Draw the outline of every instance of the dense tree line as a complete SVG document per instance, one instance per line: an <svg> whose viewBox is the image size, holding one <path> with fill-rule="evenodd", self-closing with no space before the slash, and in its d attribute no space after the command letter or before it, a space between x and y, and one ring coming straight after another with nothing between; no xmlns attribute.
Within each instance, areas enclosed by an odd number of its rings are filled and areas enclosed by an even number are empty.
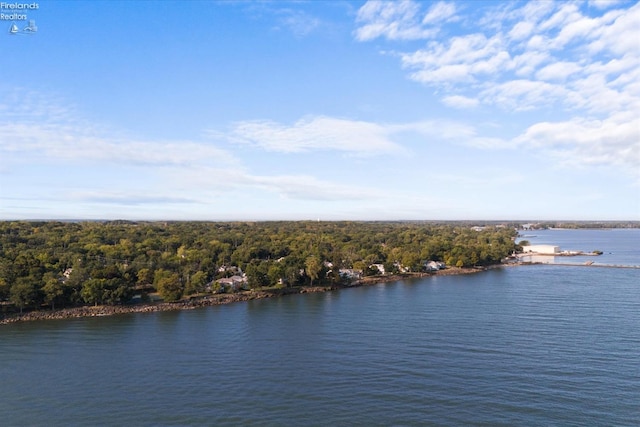
<svg viewBox="0 0 640 427"><path fill-rule="evenodd" d="M215 290L210 284L217 279L244 272L251 288L275 285L296 286L336 283L340 280L339 268L361 269L366 274L375 274L376 270L368 267L373 264L383 264L386 272L397 272L400 267L419 272L425 260L443 261L448 265L461 267L495 264L514 250L515 228L491 226L475 231L465 224L452 224L393 222L174 222L169 223L116 221L75 223L13 221L0 223L0 301L9 302L20 310L48 305L55 308L86 304L117 304L129 302L133 295L157 291L167 300L176 300L186 296Z"/></svg>

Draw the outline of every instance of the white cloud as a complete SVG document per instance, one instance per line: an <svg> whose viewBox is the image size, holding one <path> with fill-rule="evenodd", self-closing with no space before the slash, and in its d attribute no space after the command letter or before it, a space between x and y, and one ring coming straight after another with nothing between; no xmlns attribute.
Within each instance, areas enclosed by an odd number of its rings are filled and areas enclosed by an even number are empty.
<svg viewBox="0 0 640 427"><path fill-rule="evenodd" d="M401 55L402 63L404 67L418 70L411 74L411 78L417 81L428 84L436 84L442 82L474 82L477 75L489 75L499 70L506 64L510 63L509 53L504 50L501 37L497 35L488 40L483 34L477 33L461 37L454 37L447 44L435 42L429 43L427 49L422 49L410 54Z"/></svg>
<svg viewBox="0 0 640 427"><path fill-rule="evenodd" d="M527 77L532 75L538 68L542 64L549 60L550 56L547 52L532 50L523 53L514 57L512 61L512 66L515 71L515 74L519 77Z"/></svg>
<svg viewBox="0 0 640 427"><path fill-rule="evenodd" d="M562 86L534 80L519 79L509 81L489 87L480 94L482 100L486 103L494 104L503 109L507 109L519 111L531 110L543 103L548 105L551 100L556 100L567 96L567 90Z"/></svg>
<svg viewBox="0 0 640 427"><path fill-rule="evenodd" d="M510 40L518 41L526 38L530 36L535 28L535 24L527 21L523 21L516 24L509 33Z"/></svg>
<svg viewBox="0 0 640 427"><path fill-rule="evenodd" d="M116 136L116 132L82 119L75 109L66 107L64 102L57 98L31 91L11 90L0 93L0 110L5 112L0 118L0 153L19 159L21 153L27 153L28 157L51 158L73 161L117 162L118 164L137 165L180 166L194 165L214 161L223 161L228 164L237 162L232 154L213 145L191 141L142 141Z"/></svg>
<svg viewBox="0 0 640 427"><path fill-rule="evenodd" d="M456 8L454 3L447 2L441 1L442 2L435 3L429 10L425 16L422 21L423 24L434 24L446 22L450 21L451 19L455 17Z"/></svg>
<svg viewBox="0 0 640 427"><path fill-rule="evenodd" d="M442 102L446 105L451 107L463 109L474 108L478 106L479 102L477 98L471 98L459 95L450 95L452 96L447 96L442 99Z"/></svg>
<svg viewBox="0 0 640 427"><path fill-rule="evenodd" d="M421 48L405 52L396 52L410 79L435 89L445 106L455 108L497 107L505 112L540 111L561 113L562 117L574 117L556 122L545 121L529 124L519 137L510 141L480 135L471 127L466 127L464 138L466 144L482 148L518 146L540 150L563 164L582 165L606 165L636 176L640 173L639 155L640 75L640 3L616 2L563 2L532 1L525 3L494 4L457 11L455 18L464 24L457 27L456 37L431 41ZM437 3L425 14L427 22L438 22L437 16L447 19L444 4ZM385 22L389 27L395 22L393 14ZM412 17L420 13L414 6L411 13Z"/></svg>
<svg viewBox="0 0 640 427"><path fill-rule="evenodd" d="M211 137L227 139L235 143L253 145L268 151L288 153L302 153L325 150L343 151L359 157L365 157L387 153L405 155L409 153L408 149L396 143L395 140L403 140L408 135L412 135L420 140L427 140L433 143L450 143L483 148L509 148L511 143L503 139L479 135L475 127L457 121L444 119L399 123L381 124L322 117L306 118L289 127L270 121L254 121L238 123L228 133L210 132ZM443 102L462 108L472 108L478 101L462 96L443 98Z"/></svg>
<svg viewBox="0 0 640 427"><path fill-rule="evenodd" d="M615 114L604 120L577 118L563 122L542 122L531 126L512 142L524 147L536 147L545 150L566 164L583 166L588 165L602 165L618 167L640 179L640 116L628 112Z"/></svg>
<svg viewBox="0 0 640 427"><path fill-rule="evenodd" d="M168 166L187 166L212 161L231 163L235 162L233 155L226 151L211 145L189 141L132 141L97 134L90 130L63 124L44 124L5 122L0 122L0 152L17 153L28 152L31 156L46 157L76 161L117 162L121 164Z"/></svg>
<svg viewBox="0 0 640 427"><path fill-rule="evenodd" d="M299 37L306 36L321 26L321 21L317 18L309 14L299 10L284 9L278 11L279 18L278 20L281 25L287 28L295 35Z"/></svg>
<svg viewBox="0 0 640 427"><path fill-rule="evenodd" d="M603 24L596 30L590 39L589 52L594 53L608 51L615 55L623 56L626 55L632 55L637 58L639 54L640 26L638 23L640 20L640 3L636 3L634 6L627 10L621 11L614 10L607 13L604 17L611 17L615 18L614 20L608 19L602 19Z"/></svg>
<svg viewBox="0 0 640 427"><path fill-rule="evenodd" d="M589 0L589 6L592 6L599 9L604 9L615 6L616 5L622 2L622 0Z"/></svg>
<svg viewBox="0 0 640 427"><path fill-rule="evenodd" d="M229 193L238 195L254 191L272 193L284 199L308 201L353 201L364 200L376 197L379 191L351 184L334 182L326 179L320 179L308 174L277 174L270 175L253 173L243 166L223 169L214 165L191 168L169 171L167 176L171 182L174 189L179 189L179 194L191 194L196 191L198 195L187 199L183 203L191 202L195 203L211 197L223 197L228 198Z"/></svg>
<svg viewBox="0 0 640 427"><path fill-rule="evenodd" d="M616 24L617 18L622 17L621 22L625 22L629 15L621 10L613 10L598 18L591 18L581 15L577 16L575 20L563 27L558 35L552 43L555 48L562 47L569 43L576 41L581 44L585 41L600 38L602 33L613 25L619 28L619 30L627 35L632 35L633 25L626 29L620 28L620 23ZM619 46L612 45L611 48L619 49ZM636 24L635 29L636 34L639 32ZM624 45L629 43L622 43Z"/></svg>
<svg viewBox="0 0 640 427"><path fill-rule="evenodd" d="M571 62L556 62L546 66L539 70L536 74L536 79L547 81L552 80L564 80L572 74L579 72L582 68L581 66L575 63Z"/></svg>
<svg viewBox="0 0 640 427"><path fill-rule="evenodd" d="M194 204L201 203L200 201L186 197L174 197L163 194L159 194L153 195L146 192L145 193L128 191L105 191L71 191L65 197L76 202L128 206L152 205L159 204Z"/></svg>
<svg viewBox="0 0 640 427"><path fill-rule="evenodd" d="M498 138L492 138L479 135L474 127L457 121L441 119L402 123L381 124L323 117L303 119L288 127L269 121L253 121L236 124L227 135L213 131L211 135L217 138L226 138L236 143L255 145L268 151L291 153L300 153L321 150L344 151L356 156L363 157L386 153L406 155L409 150L393 141L405 135L412 134L428 140L486 148L504 148L509 146L508 142ZM459 96L443 100L444 103L456 104L458 108L469 108L475 105L475 100Z"/></svg>
<svg viewBox="0 0 640 427"><path fill-rule="evenodd" d="M44 165L54 165L60 171L59 176L79 170L88 171L92 176L82 181L74 181L73 189L56 189L56 201L65 200L74 204L111 206L116 210L124 206L134 208L157 205L170 206L193 205L205 206L211 202L211 198L222 197L226 194L253 191L274 193L285 199L308 201L343 201L366 200L380 196L380 191L354 185L339 183L305 174L292 175L275 173L271 175L251 173L231 152L217 147L209 141L172 140L168 141L136 141L114 136L114 132L94 127L79 119L70 110L40 95L40 100L22 104L0 103L0 109L7 114L0 119L0 156L3 160L3 166L12 165L14 170L37 161ZM322 149L352 152L358 155L366 155L384 152L402 152L403 148L391 141L389 135L406 129L378 124L325 117L302 119L289 128L266 120L238 123L223 137L236 141L259 145L266 150L292 152ZM132 182L118 175L132 171L140 178ZM7 93L3 100L15 100L12 94Z"/></svg>
<svg viewBox="0 0 640 427"><path fill-rule="evenodd" d="M625 9L613 9L603 12L602 16L589 16L583 14L580 3L534 2L521 6L495 7L494 26L488 16L484 27L480 25L462 27L463 32L445 41L431 41L424 47L410 52L398 53L403 67L409 71L408 77L427 86L432 86L446 91L442 98L450 101L448 105L459 107L454 102L462 91L467 98L477 99L485 104L507 106L518 111L544 108L557 103L563 104L568 108L606 104L598 98L608 90L616 92L619 98L626 98L633 90L635 84L631 78L640 66L638 43L640 39L640 3ZM583 91L585 82L598 83L600 89L588 91L593 94L593 99L586 99ZM467 12L466 20L472 20L471 12ZM610 93L606 99L610 101L614 94ZM418 14L414 4L413 14ZM534 90L529 95L524 90ZM470 91L476 91L475 97Z"/></svg>
<svg viewBox="0 0 640 427"><path fill-rule="evenodd" d="M474 126L458 121L442 119L438 120L427 120L418 122L402 124L397 124L389 127L392 132L413 132L437 143L453 143L453 144L486 149L499 149L510 148L513 146L512 142L500 138L490 137L479 135L477 130Z"/></svg>
<svg viewBox="0 0 640 427"><path fill-rule="evenodd" d="M538 27L538 31L547 31L557 29L561 29L580 18L579 7L576 3L561 3L558 10L547 19L539 23Z"/></svg>
<svg viewBox="0 0 640 427"><path fill-rule="evenodd" d="M517 20L521 19L525 22L529 23L535 27L538 25L541 20L553 12L557 6L554 2L542 1L529 1L521 8L514 9L514 18ZM515 25L517 27L519 23Z"/></svg>
<svg viewBox="0 0 640 427"><path fill-rule="evenodd" d="M412 40L432 37L438 31L431 28L424 28L421 24L418 17L420 9L420 5L412 0L402 0L400 1L367 1L358 11L356 20L361 26L355 30L356 39L360 41L367 41L375 39L379 37L384 37L390 40Z"/></svg>
<svg viewBox="0 0 640 427"><path fill-rule="evenodd" d="M375 123L320 116L303 118L290 126L266 120L240 122L233 125L232 129L225 135L213 132L214 136L223 136L234 142L255 145L269 151L273 151L293 153L314 150L333 150L347 152L360 156L368 156L381 153L398 153L405 150L389 138L389 128Z"/></svg>

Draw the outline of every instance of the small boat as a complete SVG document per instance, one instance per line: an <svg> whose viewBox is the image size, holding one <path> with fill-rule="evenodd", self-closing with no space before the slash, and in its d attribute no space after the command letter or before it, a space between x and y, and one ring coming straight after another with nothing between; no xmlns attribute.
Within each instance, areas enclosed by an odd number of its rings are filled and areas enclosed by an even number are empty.
<svg viewBox="0 0 640 427"><path fill-rule="evenodd" d="M9 33L12 34L17 34L19 31L18 27L15 23L13 24L12 24L9 30Z"/></svg>

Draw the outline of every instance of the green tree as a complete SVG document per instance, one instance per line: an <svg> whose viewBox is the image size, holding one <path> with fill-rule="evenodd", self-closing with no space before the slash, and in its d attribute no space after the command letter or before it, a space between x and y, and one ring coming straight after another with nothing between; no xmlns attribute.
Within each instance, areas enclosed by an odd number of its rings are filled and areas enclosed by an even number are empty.
<svg viewBox="0 0 640 427"><path fill-rule="evenodd" d="M82 299L81 292L84 282L90 278L89 272L82 261L76 261L69 276L64 283L66 296L72 303L81 303Z"/></svg>
<svg viewBox="0 0 640 427"><path fill-rule="evenodd" d="M1 277L0 278L0 300L4 300L10 296L10 288L9 284L5 278Z"/></svg>
<svg viewBox="0 0 640 427"><path fill-rule="evenodd" d="M267 273L268 279L270 284L273 285L285 280L286 273L285 271L286 269L284 264L280 262L275 262L270 265Z"/></svg>
<svg viewBox="0 0 640 427"><path fill-rule="evenodd" d="M19 277L10 289L10 301L20 308L20 313L22 313L24 308L36 304L38 293L38 289L35 280L31 277Z"/></svg>
<svg viewBox="0 0 640 427"><path fill-rule="evenodd" d="M164 300L169 302L178 300L183 297L184 287L180 279L180 277L177 273L173 273L167 270L160 269L156 271L154 282L157 291Z"/></svg>
<svg viewBox="0 0 640 427"><path fill-rule="evenodd" d="M204 292L207 282L208 282L206 273L202 271L198 271L191 275L187 284L185 287L185 294L192 294Z"/></svg>
<svg viewBox="0 0 640 427"><path fill-rule="evenodd" d="M264 261L259 261L255 260L248 264L245 272L247 276L248 284L251 289L270 285L269 281L268 270L269 269L268 262Z"/></svg>
<svg viewBox="0 0 640 427"><path fill-rule="evenodd" d="M93 304L96 306L103 303L107 295L107 279L94 279L96 278L87 280L83 283L81 291L81 295L84 301L89 304Z"/></svg>
<svg viewBox="0 0 640 427"><path fill-rule="evenodd" d="M316 256L313 255L306 258L305 263L305 271L306 275L310 278L310 286L313 286L314 279L317 279L320 272L322 268L322 264Z"/></svg>
<svg viewBox="0 0 640 427"><path fill-rule="evenodd" d="M153 283L154 275L153 271L148 268L141 268L137 273L137 284L142 285L148 285Z"/></svg>
<svg viewBox="0 0 640 427"><path fill-rule="evenodd" d="M115 278L111 279L107 279L106 286L105 298L105 302L109 304L114 304L123 303L130 300L133 295L133 288L129 286L126 282L121 279Z"/></svg>
<svg viewBox="0 0 640 427"><path fill-rule="evenodd" d="M64 289L63 285L59 279L52 273L45 273L44 278L43 276L44 284L42 290L44 294L44 302L50 305L53 311L55 308L55 303L59 301L63 297L64 293Z"/></svg>

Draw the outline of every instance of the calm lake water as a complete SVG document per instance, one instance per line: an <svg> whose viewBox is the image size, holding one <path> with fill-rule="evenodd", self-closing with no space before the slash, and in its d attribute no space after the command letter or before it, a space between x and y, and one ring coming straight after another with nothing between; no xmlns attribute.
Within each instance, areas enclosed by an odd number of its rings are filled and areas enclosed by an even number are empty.
<svg viewBox="0 0 640 427"><path fill-rule="evenodd" d="M439 277L377 285L322 294L307 294L185 311L13 324L0 327L0 412L3 425L196 425L315 426L338 425L421 426L425 425L632 426L640 425L640 270L542 265L503 268L469 276ZM616 254L630 263L640 264L640 230L591 231L591 230L544 232L544 243L558 244L564 249L609 251L612 263L621 263Z"/></svg>
<svg viewBox="0 0 640 427"><path fill-rule="evenodd" d="M595 251L603 251L601 256L544 257L546 262L561 263L583 263L588 261L598 265L633 265L640 266L640 229L619 229L583 230L549 229L551 230L535 230L522 232L523 236L517 240L529 240L531 244L545 244L559 246L561 251L581 251L587 253Z"/></svg>

